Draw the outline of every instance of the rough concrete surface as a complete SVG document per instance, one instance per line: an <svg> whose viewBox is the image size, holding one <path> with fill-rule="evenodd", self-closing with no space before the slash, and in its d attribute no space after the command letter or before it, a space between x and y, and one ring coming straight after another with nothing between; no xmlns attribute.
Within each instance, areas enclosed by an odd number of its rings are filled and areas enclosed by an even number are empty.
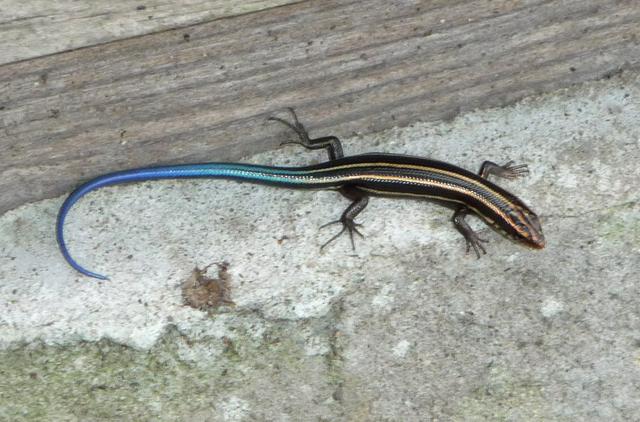
<svg viewBox="0 0 640 422"><path fill-rule="evenodd" d="M524 180L498 182L524 199L541 215L548 245L543 251L529 250L502 237L476 220L472 222L490 242L482 260L464 253L464 242L450 223L451 210L426 202L375 197L361 217L367 239L358 239L355 253L345 237L321 252L318 247L339 228L317 229L339 215L348 202L333 191L297 191L223 181L154 182L107 188L91 194L71 212L66 229L71 253L88 268L111 275L111 281L99 282L78 275L65 264L56 247L53 228L62 197L22 207L0 216L0 420L303 420L633 420L640 412L640 321L638 272L640 268L640 75L626 74L522 102L510 107L466 114L446 123L414 125L364 137L356 135L344 143L348 154L376 150L435 157L475 170L483 160L529 162L532 174ZM194 268L210 266L203 278L222 278L215 263L226 263L224 304L202 310L186 306L182 286L195 276ZM324 160L324 155L291 147L249 158L251 162L296 165Z"/></svg>

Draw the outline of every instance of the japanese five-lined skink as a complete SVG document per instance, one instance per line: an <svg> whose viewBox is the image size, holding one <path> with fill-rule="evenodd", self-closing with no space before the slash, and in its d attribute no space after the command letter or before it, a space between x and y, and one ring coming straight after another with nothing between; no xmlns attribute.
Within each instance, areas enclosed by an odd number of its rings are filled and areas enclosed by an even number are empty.
<svg viewBox="0 0 640 422"><path fill-rule="evenodd" d="M200 178L220 178L299 189L337 189L352 202L342 214L340 219L330 223L342 223L342 230L322 246L324 247L347 230L353 247L353 233L361 236L354 218L366 208L369 195L386 195L429 198L453 203L456 207L452 220L455 226L466 240L468 253L471 246L478 256L486 252L482 244L483 240L470 227L465 220L466 214L473 212L482 218L485 222L512 238L534 248L544 248L545 240L538 217L529 207L516 197L488 180L489 175L513 179L529 173L526 165L515 165L511 162L501 166L485 160L478 175L445 162L411 156L380 153L374 153L345 157L339 139L333 136L311 139L293 110L289 108L292 118L292 122L276 117L269 119L282 123L295 131L299 139L283 143L299 144L308 149L327 149L329 161L306 167L278 167L232 163L213 163L174 165L133 169L106 174L84 183L71 193L61 206L57 219L56 234L58 245L65 260L76 270L85 275L106 281L106 276L87 270L71 257L64 239L64 223L69 210L78 200L91 191L106 186L132 182L165 179Z"/></svg>

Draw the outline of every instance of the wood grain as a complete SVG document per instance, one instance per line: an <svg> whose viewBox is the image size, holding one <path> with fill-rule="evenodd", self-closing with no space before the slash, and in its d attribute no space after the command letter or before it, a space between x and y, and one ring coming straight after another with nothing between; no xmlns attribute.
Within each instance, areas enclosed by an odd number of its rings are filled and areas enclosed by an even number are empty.
<svg viewBox="0 0 640 422"><path fill-rule="evenodd" d="M286 106L294 106L315 135L339 135L374 131L419 120L447 119L469 109L507 104L529 95L635 68L640 64L640 3L631 1L591 0L544 1L478 0L395 1L373 0L365 3L358 1L307 1L167 32L140 37L0 67L0 213L22 203L61 194L83 180L108 171L144 165L174 162L234 160L250 152L268 149L290 136L282 127L264 124L265 117Z"/></svg>
<svg viewBox="0 0 640 422"><path fill-rule="evenodd" d="M2 38L0 45L0 64L29 59L60 52L165 30L253 12L294 2L296 0L183 0L179 2L164 0L84 0L78 1L24 0L0 0L0 34Z"/></svg>

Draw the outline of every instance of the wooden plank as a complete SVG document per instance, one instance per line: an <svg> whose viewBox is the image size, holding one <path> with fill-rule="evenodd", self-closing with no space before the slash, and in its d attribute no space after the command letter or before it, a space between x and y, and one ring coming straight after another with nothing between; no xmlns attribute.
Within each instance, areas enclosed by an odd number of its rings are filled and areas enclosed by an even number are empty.
<svg viewBox="0 0 640 422"><path fill-rule="evenodd" d="M297 0L183 0L179 2L164 0L108 0L55 1L45 0L0 0L0 34L2 38L0 45L0 64L29 59L64 51L179 27L183 27L216 19L229 17L292 3Z"/></svg>
<svg viewBox="0 0 640 422"><path fill-rule="evenodd" d="M25 202L60 194L87 178L107 171L157 163L232 160L248 153L268 149L291 135L281 127L263 123L268 115L285 106L294 106L315 135L344 135L378 130L415 121L449 118L467 109L508 104L523 96L605 76L624 68L637 68L640 63L639 27L640 3L609 0L525 1L495 0L407 2L403 1L373 0L364 5L359 1L309 1L190 27L8 65L0 66L0 212Z"/></svg>

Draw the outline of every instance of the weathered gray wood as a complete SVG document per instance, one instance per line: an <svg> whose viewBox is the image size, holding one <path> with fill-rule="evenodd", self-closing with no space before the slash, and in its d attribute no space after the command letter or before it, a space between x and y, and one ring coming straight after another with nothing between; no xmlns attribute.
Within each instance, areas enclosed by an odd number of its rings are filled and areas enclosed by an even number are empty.
<svg viewBox="0 0 640 422"><path fill-rule="evenodd" d="M0 212L35 199L61 194L82 180L107 171L157 163L230 160L247 153L270 148L290 135L282 127L264 124L265 117L284 106L294 106L315 135L365 133L414 121L449 118L468 109L507 104L527 95L591 79L600 78L624 68L637 68L640 63L639 27L640 3L609 0L526 1L494 0L452 1L446 0L418 2L375 0L368 2L308 1L168 32L141 37L0 67Z"/></svg>
<svg viewBox="0 0 640 422"><path fill-rule="evenodd" d="M151 33L178 27L183 27L212 20L256 11L294 2L295 0L183 0L179 2L164 0L83 0L77 1L25 0L0 0L0 64L33 58L73 49Z"/></svg>

